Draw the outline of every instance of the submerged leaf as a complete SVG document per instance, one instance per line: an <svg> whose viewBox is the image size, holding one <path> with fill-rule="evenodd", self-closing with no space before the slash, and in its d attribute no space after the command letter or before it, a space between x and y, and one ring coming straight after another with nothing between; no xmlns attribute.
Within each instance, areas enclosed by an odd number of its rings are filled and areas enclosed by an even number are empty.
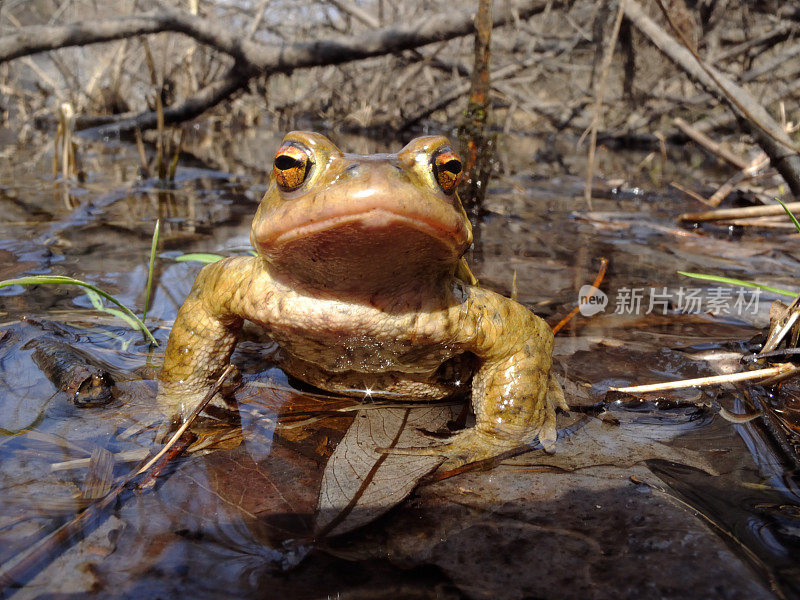
<svg viewBox="0 0 800 600"><path fill-rule="evenodd" d="M445 457L433 456L412 456L379 453L376 449L390 447L402 448L429 445L431 440L419 429L434 430L442 428L453 418L451 407L439 405L408 408L388 408L359 411L355 420L327 463L320 492L315 527L319 535L337 535L360 527L376 519L408 496L420 479L435 470L443 461Z"/></svg>
<svg viewBox="0 0 800 600"><path fill-rule="evenodd" d="M92 452L88 472L82 486L82 495L84 499L99 499L106 495L111 489L113 481L113 472L115 460L113 454L109 451L97 445Z"/></svg>
<svg viewBox="0 0 800 600"><path fill-rule="evenodd" d="M541 467L547 466L566 471L573 471L601 465L612 465L618 467L630 467L650 459L659 459L690 466L711 475L719 475L718 469L710 462L710 456L706 453L670 445L669 442L696 421L696 413L672 414L675 421L671 426L668 420L669 411L657 412L662 419L658 427L642 426L649 418L640 414L610 409L604 415L611 416L619 423L609 424L607 419L590 418L571 427L576 433L565 439L560 439L555 454L540 453L533 455L529 454L506 462L510 464Z"/></svg>

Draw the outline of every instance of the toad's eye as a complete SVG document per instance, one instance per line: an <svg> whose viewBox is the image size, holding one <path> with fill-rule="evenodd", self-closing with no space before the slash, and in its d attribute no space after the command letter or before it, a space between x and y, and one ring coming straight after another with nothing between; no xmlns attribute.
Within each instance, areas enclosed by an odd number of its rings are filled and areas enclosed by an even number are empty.
<svg viewBox="0 0 800 600"><path fill-rule="evenodd" d="M450 147L444 147L437 152L433 158L433 170L437 181L442 190L447 194L452 194L455 190L459 182L462 172L462 164L457 154Z"/></svg>
<svg viewBox="0 0 800 600"><path fill-rule="evenodd" d="M274 160L273 171L273 176L279 187L284 191L291 191L300 187L305 180L313 163L312 163L306 150L293 144L284 144L277 152Z"/></svg>

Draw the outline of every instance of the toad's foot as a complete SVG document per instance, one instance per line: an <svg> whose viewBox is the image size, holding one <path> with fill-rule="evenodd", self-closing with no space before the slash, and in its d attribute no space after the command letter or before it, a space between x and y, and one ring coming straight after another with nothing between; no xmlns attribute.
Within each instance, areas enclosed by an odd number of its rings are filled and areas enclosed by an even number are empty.
<svg viewBox="0 0 800 600"><path fill-rule="evenodd" d="M163 419L157 430L155 438L155 443L165 443L175 432L182 425L188 420L198 418L205 421L228 421L238 416L238 407L234 399L223 392L216 392L209 400L209 395L212 390L195 390L189 389L184 386L170 386L161 382L157 399L158 410L162 413ZM196 415L196 410L202 404L206 406Z"/></svg>
<svg viewBox="0 0 800 600"><path fill-rule="evenodd" d="M551 423L548 419L539 430L520 436L500 436L494 433L482 431L477 428L468 429L457 433L443 442L423 447L395 448L383 448L378 450L389 454L412 455L445 456L447 460L440 466L439 471L452 470L471 463L495 463L532 449L537 438L547 452L554 452L557 435L554 412Z"/></svg>
<svg viewBox="0 0 800 600"><path fill-rule="evenodd" d="M531 441L511 438L499 438L473 428L459 432L443 442L425 447L393 448L382 448L377 450L388 454L409 455L445 456L447 460L439 467L440 471L452 470L471 463L494 463L531 449L531 445L536 438L533 434Z"/></svg>
<svg viewBox="0 0 800 600"><path fill-rule="evenodd" d="M223 373L213 385L202 383L193 385L182 382L160 381L156 401L158 410L169 420L175 423L183 423L202 403L206 402L206 411L208 415L208 409L215 407L231 411L236 409L236 403L232 398L233 390L241 384L241 375L237 369L231 365ZM213 394L210 400L208 394Z"/></svg>
<svg viewBox="0 0 800 600"><path fill-rule="evenodd" d="M467 464L481 462L496 462L528 450L537 439L546 452L551 453L555 452L557 436L556 417L556 410L560 409L568 413L569 409L562 389L555 377L551 374L544 406L542 422L539 427L530 427L512 434L479 427L479 426L459 432L443 442L424 447L396 448L383 448L378 451L390 454L444 456L448 458L438 469L444 471L455 469Z"/></svg>

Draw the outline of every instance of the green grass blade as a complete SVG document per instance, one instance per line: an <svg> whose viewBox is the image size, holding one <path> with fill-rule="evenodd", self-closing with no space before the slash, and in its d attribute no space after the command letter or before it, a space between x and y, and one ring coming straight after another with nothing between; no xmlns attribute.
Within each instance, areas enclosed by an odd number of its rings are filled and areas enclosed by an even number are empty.
<svg viewBox="0 0 800 600"><path fill-rule="evenodd" d="M148 275L142 321L146 321L147 314L150 304L151 294L153 281L153 277L157 246L160 232L160 219L157 219L152 238L150 255L148 271Z"/></svg>
<svg viewBox="0 0 800 600"><path fill-rule="evenodd" d="M678 271L679 274L697 279L710 281L745 287L755 288L774 293L787 296L796 297L799 293L788 290L765 285L727 277L718 276L696 273Z"/></svg>
<svg viewBox="0 0 800 600"><path fill-rule="evenodd" d="M86 292L94 308L99 311L112 315L124 321L133 329L139 329L138 324L123 312L117 309L106 307L103 303L102 297L98 293L91 289L87 289Z"/></svg>
<svg viewBox="0 0 800 600"><path fill-rule="evenodd" d="M776 198L775 199L783 208L794 224L798 232L800 233L800 223L797 219L784 203L780 199Z"/></svg>
<svg viewBox="0 0 800 600"><path fill-rule="evenodd" d="M122 313L126 315L152 344L158 346L158 343L144 323L128 308L118 300L110 294L93 285L71 277L54 275L44 275L42 276L30 276L7 280L0 281L0 289L14 285L76 285L92 291L119 307Z"/></svg>
<svg viewBox="0 0 800 600"><path fill-rule="evenodd" d="M173 258L177 262L185 262L194 261L209 264L217 262L225 257L221 255L209 253L188 253Z"/></svg>

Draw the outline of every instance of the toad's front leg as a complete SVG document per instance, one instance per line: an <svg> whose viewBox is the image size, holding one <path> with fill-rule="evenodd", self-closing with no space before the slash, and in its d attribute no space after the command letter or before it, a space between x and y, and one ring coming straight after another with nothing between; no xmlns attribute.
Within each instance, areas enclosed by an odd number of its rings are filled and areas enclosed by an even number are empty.
<svg viewBox="0 0 800 600"><path fill-rule="evenodd" d="M408 453L442 454L448 458L441 468L450 469L469 463L493 458L532 443L538 438L546 450L553 451L556 439L556 408L568 410L561 387L551 372L553 337L550 327L541 319L516 302L486 290L468 286L468 298L458 327L459 345L478 356L482 364L473 377L472 400L476 421L475 427L458 433L442 444L425 449L408 449Z"/></svg>
<svg viewBox="0 0 800 600"><path fill-rule="evenodd" d="M158 405L165 416L184 418L202 400L225 369L238 340L238 335L243 323L247 293L253 283L256 258L230 258L204 267L198 275L190 292L179 311L169 337L162 369L159 375ZM220 403L222 398L215 398L215 402Z"/></svg>

